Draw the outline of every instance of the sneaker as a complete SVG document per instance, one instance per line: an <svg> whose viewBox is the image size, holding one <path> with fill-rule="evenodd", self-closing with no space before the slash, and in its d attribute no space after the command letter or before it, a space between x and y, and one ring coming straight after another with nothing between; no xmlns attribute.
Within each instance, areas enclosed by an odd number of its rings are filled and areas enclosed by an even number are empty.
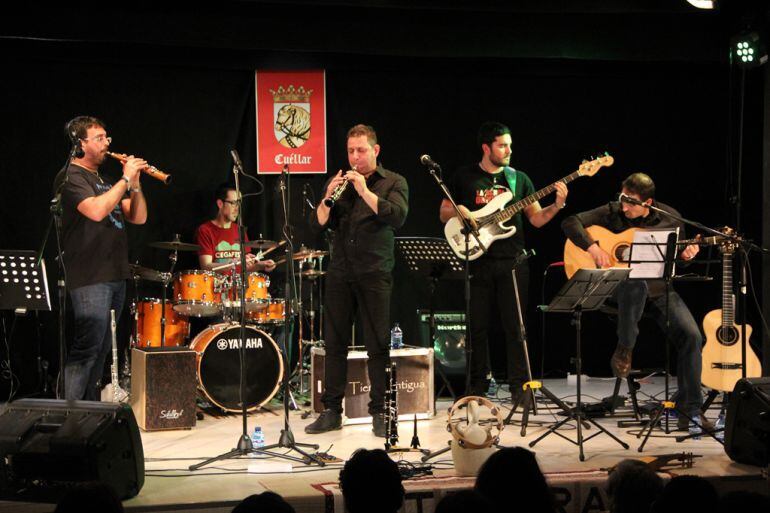
<svg viewBox="0 0 770 513"><path fill-rule="evenodd" d="M385 414L383 413L374 413L372 416L372 430L375 436L382 438L386 438L387 434L387 428Z"/></svg>
<svg viewBox="0 0 770 513"><path fill-rule="evenodd" d="M632 358L632 351L631 349L618 346L612 356L610 363L614 377L627 378L631 370Z"/></svg>
<svg viewBox="0 0 770 513"><path fill-rule="evenodd" d="M338 430L342 428L342 418L341 413L331 409L325 409L314 422L305 427L305 432L309 434L318 434L334 430Z"/></svg>

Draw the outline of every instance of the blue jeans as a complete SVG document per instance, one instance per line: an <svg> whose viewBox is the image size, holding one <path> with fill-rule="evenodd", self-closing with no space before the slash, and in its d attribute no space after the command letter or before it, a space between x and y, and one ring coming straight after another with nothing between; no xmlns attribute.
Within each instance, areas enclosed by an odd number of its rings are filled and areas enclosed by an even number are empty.
<svg viewBox="0 0 770 513"><path fill-rule="evenodd" d="M102 376L106 359L111 350L112 340L110 321L110 310L114 308L117 324L123 307L126 289L126 281L116 281L89 285L70 290L70 295L75 319L74 340L68 354L65 366L65 398L69 400L100 400L100 395L97 389L97 382Z"/></svg>
<svg viewBox="0 0 770 513"><path fill-rule="evenodd" d="M666 294L648 299L648 286L644 280L628 280L618 286L612 298L618 304L618 346L633 350L639 332L638 323L645 312L652 317L672 342L677 351L677 405L685 414L692 415L699 414L702 405L701 382L701 373L702 365L701 354L703 338L696 322L691 313L681 298L675 291L671 290L668 296L669 322L669 330L666 334Z"/></svg>

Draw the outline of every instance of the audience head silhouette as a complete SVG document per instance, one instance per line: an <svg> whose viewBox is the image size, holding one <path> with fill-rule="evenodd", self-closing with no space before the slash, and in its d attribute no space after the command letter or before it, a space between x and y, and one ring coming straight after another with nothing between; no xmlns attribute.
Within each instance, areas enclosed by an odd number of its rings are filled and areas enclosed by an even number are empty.
<svg viewBox="0 0 770 513"><path fill-rule="evenodd" d="M340 485L348 513L394 513L401 507L404 497L404 490L400 473L397 464L381 449L370 450L358 449L345 464L339 475Z"/></svg>
<svg viewBox="0 0 770 513"><path fill-rule="evenodd" d="M649 513L652 505L656 501L663 489L663 480L648 465L641 461L628 459L620 462L610 473L607 484L607 491L610 501L610 513Z"/></svg>
<svg viewBox="0 0 770 513"><path fill-rule="evenodd" d="M475 489L488 499L497 510L509 510L513 496L517 504L517 510L532 513L552 513L554 509L553 497L544 477L535 458L534 453L524 448L516 447L502 449L490 456L480 469L476 482Z"/></svg>
<svg viewBox="0 0 770 513"><path fill-rule="evenodd" d="M256 494L249 496L244 499L237 505L233 508L232 513L295 513L295 509L279 495L273 492L266 491L260 494Z"/></svg>

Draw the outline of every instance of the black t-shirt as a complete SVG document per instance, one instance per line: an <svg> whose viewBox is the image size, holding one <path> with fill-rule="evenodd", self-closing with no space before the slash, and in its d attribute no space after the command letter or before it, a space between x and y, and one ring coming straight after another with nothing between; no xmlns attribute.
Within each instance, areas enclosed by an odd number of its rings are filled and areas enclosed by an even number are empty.
<svg viewBox="0 0 770 513"><path fill-rule="evenodd" d="M503 171L495 174L488 173L477 164L459 168L448 182L449 189L457 203L468 208L471 212L481 209L496 196L510 190L509 184ZM482 258L515 258L525 247L523 213L519 212L503 225L516 227L516 233L511 237L497 240L488 247L488 251ZM512 200L506 206L516 202L534 193L534 186L530 178L523 171L516 171L515 193Z"/></svg>
<svg viewBox="0 0 770 513"><path fill-rule="evenodd" d="M128 258L128 248L125 221L120 203L101 221L95 222L82 215L77 209L78 204L89 197L101 195L109 190L114 185L105 179L79 166L73 164L67 170L67 181L62 190L62 223L64 259L67 276L67 286L70 290L97 283L122 280L129 278Z"/></svg>

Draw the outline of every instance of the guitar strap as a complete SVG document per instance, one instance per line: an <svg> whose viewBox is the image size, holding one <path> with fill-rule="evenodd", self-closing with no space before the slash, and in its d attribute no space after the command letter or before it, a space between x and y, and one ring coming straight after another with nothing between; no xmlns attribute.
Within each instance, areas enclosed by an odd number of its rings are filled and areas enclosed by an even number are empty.
<svg viewBox="0 0 770 513"><path fill-rule="evenodd" d="M505 177L509 185L514 198L515 198L516 194L516 185L518 172L515 169L505 165L504 170Z"/></svg>

